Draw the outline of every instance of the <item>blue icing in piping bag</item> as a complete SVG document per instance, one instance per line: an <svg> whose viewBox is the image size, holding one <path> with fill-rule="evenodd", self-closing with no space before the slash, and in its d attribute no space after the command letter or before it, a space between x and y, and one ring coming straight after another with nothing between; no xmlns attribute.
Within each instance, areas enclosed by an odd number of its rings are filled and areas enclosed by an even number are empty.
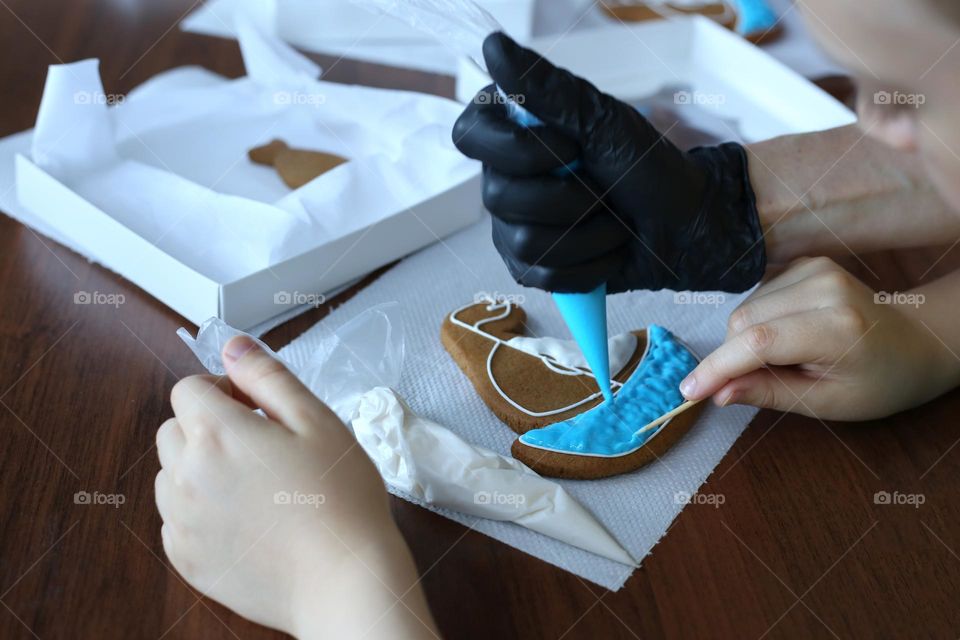
<svg viewBox="0 0 960 640"><path fill-rule="evenodd" d="M445 44L463 53L480 68L486 71L485 61L482 52L483 41L489 34L504 30L496 19L480 6L469 0L351 0L356 4L372 10L378 10L400 19L414 27L430 34ZM588 293L553 293L554 300L589 366L605 399L610 402L613 398L610 379L606 316L606 284ZM514 101L498 87L498 91L512 119L521 126L530 127L544 126L543 122ZM578 168L579 162L575 161L556 171L559 176L569 174Z"/></svg>
<svg viewBox="0 0 960 640"><path fill-rule="evenodd" d="M589 366L606 401L613 401L613 396L610 381L610 374L606 314L606 283L587 293L553 293L554 300Z"/></svg>

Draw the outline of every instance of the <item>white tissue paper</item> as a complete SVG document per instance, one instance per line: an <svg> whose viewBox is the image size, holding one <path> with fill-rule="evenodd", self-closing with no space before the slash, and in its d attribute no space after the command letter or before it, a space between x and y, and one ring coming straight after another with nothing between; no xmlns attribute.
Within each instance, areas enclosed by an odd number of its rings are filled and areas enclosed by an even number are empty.
<svg viewBox="0 0 960 640"><path fill-rule="evenodd" d="M413 207L459 184L476 171L475 164L463 158L449 142L449 132L460 108L449 100L407 92L396 92L318 81L319 67L289 47L242 21L237 26L248 76L232 81L196 67L183 67L160 74L138 87L112 108L107 105L96 59L50 67L32 141L33 162L84 199L197 272L221 283L230 283L377 222L387 214ZM272 171L246 161L247 150L279 137L295 147L324 150L348 158L348 162L293 191L286 187Z"/></svg>
<svg viewBox="0 0 960 640"><path fill-rule="evenodd" d="M235 37L234 21L238 16L245 17L266 31L297 47L317 52L437 73L454 74L457 67L457 54L418 31L388 17L371 18L367 12L351 5L350 0L207 0L182 21L181 28L188 31L224 37ZM521 41L528 39L532 33L536 0L479 0L481 5L493 14ZM557 4L571 0L550 0L552 12L558 10Z"/></svg>
<svg viewBox="0 0 960 640"><path fill-rule="evenodd" d="M527 313L530 335L569 338L568 332L549 294L515 285L491 242L490 218L404 260L279 352L286 362L299 367L308 361L331 332L367 309L386 302L399 301L395 312L405 327L403 367L399 383L390 385L410 408L412 414L444 426L463 441L507 457L516 434L494 416L440 342L440 327L445 316L458 307L483 299L504 297L518 302ZM638 562L648 555L693 494L695 494L755 414L755 408L737 406L720 409L709 405L689 433L662 458L634 473L593 481L557 480ZM619 294L608 297L608 323L611 336L656 324L669 328L702 357L724 341L727 316L745 295L660 291ZM426 504L414 494L391 488L391 492L607 588L620 589L634 568L602 557L507 522L481 519Z"/></svg>
<svg viewBox="0 0 960 640"><path fill-rule="evenodd" d="M346 423L380 472L390 490L438 509L447 509L475 517L516 524L617 562L634 565L635 561L590 514L557 483L541 477L519 461L470 444L446 428L414 414L392 389L400 382L404 356L402 318L397 305L387 303L368 309L322 340L303 363L285 363L298 377ZM214 318L203 324L194 340L184 328L178 332L206 369L217 376L225 374L220 355L227 340L242 333ZM267 346L257 341L270 354Z"/></svg>

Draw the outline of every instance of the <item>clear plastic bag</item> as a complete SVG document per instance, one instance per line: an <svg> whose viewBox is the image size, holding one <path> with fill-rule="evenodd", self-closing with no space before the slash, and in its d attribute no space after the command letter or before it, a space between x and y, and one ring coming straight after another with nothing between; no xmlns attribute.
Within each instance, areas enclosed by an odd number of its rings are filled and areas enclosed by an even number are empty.
<svg viewBox="0 0 960 640"><path fill-rule="evenodd" d="M399 19L419 30L431 35L441 43L465 55L482 69L487 70L482 51L483 40L490 34L504 29L491 14L471 0L351 0L352 3L374 12L382 12Z"/></svg>
<svg viewBox="0 0 960 640"><path fill-rule="evenodd" d="M361 395L376 387L396 387L399 382L404 358L403 325L397 302L391 302L372 307L349 321L325 338L302 366L286 360L271 350L262 341L254 339L268 353L282 362L320 399L348 424L353 418ZM202 324L195 339L182 327L177 333L209 372L215 375L225 375L221 355L224 345L233 337L246 334L231 327L218 318L211 318Z"/></svg>

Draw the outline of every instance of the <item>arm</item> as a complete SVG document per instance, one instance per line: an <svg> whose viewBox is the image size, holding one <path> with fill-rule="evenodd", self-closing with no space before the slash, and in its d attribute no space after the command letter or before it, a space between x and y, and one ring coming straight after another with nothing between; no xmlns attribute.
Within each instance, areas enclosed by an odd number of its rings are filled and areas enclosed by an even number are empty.
<svg viewBox="0 0 960 640"><path fill-rule="evenodd" d="M784 263L801 256L844 254L848 250L856 252L934 245L960 235L960 217L943 203L925 174L924 166L915 156L894 150L864 134L856 125L819 132L781 137L748 146L749 175L754 190L770 263Z"/></svg>

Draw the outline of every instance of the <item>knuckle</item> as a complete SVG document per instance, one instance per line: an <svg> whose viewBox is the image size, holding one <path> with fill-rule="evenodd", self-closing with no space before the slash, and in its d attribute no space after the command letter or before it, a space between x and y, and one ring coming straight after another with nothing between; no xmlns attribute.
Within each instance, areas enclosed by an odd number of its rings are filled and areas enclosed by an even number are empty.
<svg viewBox="0 0 960 640"><path fill-rule="evenodd" d="M196 395L194 388L199 376L188 376L175 383L171 391L171 403L175 405L195 399Z"/></svg>
<svg viewBox="0 0 960 640"><path fill-rule="evenodd" d="M772 324L762 323L751 326L746 332L745 337L747 346L755 353L764 353L770 348L776 339L777 330Z"/></svg>
<svg viewBox="0 0 960 640"><path fill-rule="evenodd" d="M221 447L220 430L222 425L219 421L205 414L196 420L195 425L190 442L191 447L205 454L210 454L219 451Z"/></svg>
<svg viewBox="0 0 960 640"><path fill-rule="evenodd" d="M778 394L772 385L763 385L758 391L758 393L756 405L764 408L775 408L779 406L778 401Z"/></svg>
<svg viewBox="0 0 960 640"><path fill-rule="evenodd" d="M251 368L250 376L250 380L253 386L268 386L282 382L284 378L288 375L288 371L284 365L273 357L263 354L262 357L258 357Z"/></svg>
<svg viewBox="0 0 960 640"><path fill-rule="evenodd" d="M470 110L467 110L459 116L454 125L452 133L452 139L456 147L462 152L469 149L467 142L471 131L475 125L474 119Z"/></svg>
<svg viewBox="0 0 960 640"><path fill-rule="evenodd" d="M171 470L169 477L170 484L168 488L172 489L172 493L176 495L178 505L191 502L195 500L197 495L195 485L193 481L190 465L184 465L185 468Z"/></svg>
<svg viewBox="0 0 960 640"><path fill-rule="evenodd" d="M728 320L728 328L731 333L738 334L751 324L750 319L752 315L752 310L748 304L743 304L732 312Z"/></svg>
<svg viewBox="0 0 960 640"><path fill-rule="evenodd" d="M172 430L176 427L177 423L176 418L169 418L161 424L156 433L155 440L158 445L170 435Z"/></svg>
<svg viewBox="0 0 960 640"><path fill-rule="evenodd" d="M504 187L504 180L489 171L485 171L482 187L482 200L485 208L490 212L494 214L503 213L503 206L504 194L506 190Z"/></svg>
<svg viewBox="0 0 960 640"><path fill-rule="evenodd" d="M823 256L817 256L813 257L806 257L798 259L793 264L798 266L803 265L808 266L813 272L821 272L834 270L838 268L838 265L830 258Z"/></svg>
<svg viewBox="0 0 960 640"><path fill-rule="evenodd" d="M716 351L715 353L708 356L703 360L698 367L698 370L710 378L725 377L723 363L720 357Z"/></svg>
<svg viewBox="0 0 960 640"><path fill-rule="evenodd" d="M868 325L867 319L861 311L851 305L841 305L833 308L832 311L835 321L843 332L859 336L866 332Z"/></svg>
<svg viewBox="0 0 960 640"><path fill-rule="evenodd" d="M320 420L321 413L318 411L318 407L307 399L297 398L293 400L290 408L292 420L301 425L316 425Z"/></svg>
<svg viewBox="0 0 960 640"><path fill-rule="evenodd" d="M537 235L532 227L525 225L516 225L511 233L509 243L514 254L522 260L529 263L537 263L544 255L537 250Z"/></svg>
<svg viewBox="0 0 960 640"><path fill-rule="evenodd" d="M830 270L823 272L816 276L817 284L824 290L833 294L842 294L849 290L850 282L850 278L847 273L841 270Z"/></svg>

